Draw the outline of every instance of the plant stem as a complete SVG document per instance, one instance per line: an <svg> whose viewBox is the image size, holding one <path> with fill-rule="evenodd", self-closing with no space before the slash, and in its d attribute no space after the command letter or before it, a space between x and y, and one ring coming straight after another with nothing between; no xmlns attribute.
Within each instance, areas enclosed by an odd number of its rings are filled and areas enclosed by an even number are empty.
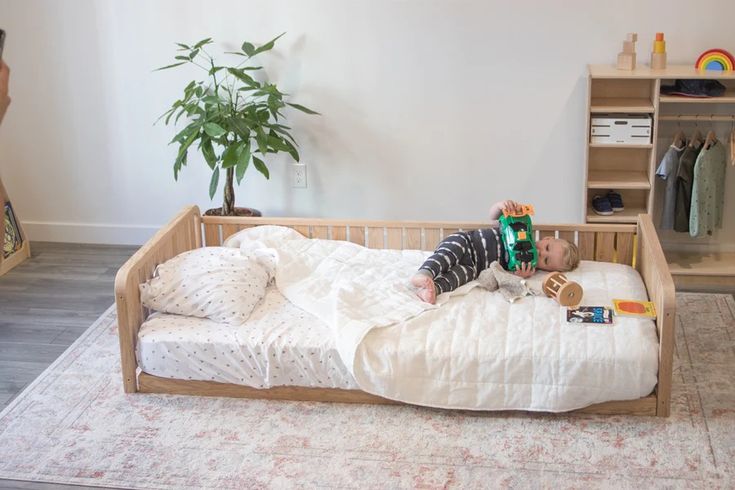
<svg viewBox="0 0 735 490"><path fill-rule="evenodd" d="M224 200L222 210L222 216L231 216L235 215L235 201L234 186L233 182L234 178L234 168L227 168L226 181L224 189Z"/></svg>

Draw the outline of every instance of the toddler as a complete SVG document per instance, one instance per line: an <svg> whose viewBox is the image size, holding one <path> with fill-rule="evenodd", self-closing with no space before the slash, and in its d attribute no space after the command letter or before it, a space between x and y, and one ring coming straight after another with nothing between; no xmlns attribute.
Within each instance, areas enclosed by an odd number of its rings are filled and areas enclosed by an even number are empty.
<svg viewBox="0 0 735 490"><path fill-rule="evenodd" d="M503 268L508 269L508 257L498 227L497 221L504 209L511 213L520 212L522 206L511 199L494 204L490 210L490 217L494 224L492 228L458 232L448 236L439 243L433 255L428 258L411 279L412 284L419 289L417 294L423 301L434 304L437 295L454 290L478 277L481 272L497 260ZM579 260L579 253L576 245L562 239L546 237L536 242L538 254L538 269L548 271L570 271L577 267ZM532 277L536 270L527 263L523 263L514 273L524 278Z"/></svg>

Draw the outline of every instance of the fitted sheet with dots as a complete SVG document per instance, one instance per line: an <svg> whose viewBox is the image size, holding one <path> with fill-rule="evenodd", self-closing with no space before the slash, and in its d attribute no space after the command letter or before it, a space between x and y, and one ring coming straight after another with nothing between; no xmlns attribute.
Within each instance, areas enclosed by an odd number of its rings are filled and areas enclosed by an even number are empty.
<svg viewBox="0 0 735 490"><path fill-rule="evenodd" d="M237 326L218 323L209 319L158 313L151 315L141 327L138 336L137 350L138 364L145 373L161 377L188 380L204 380L245 385L257 388L266 388L283 385L292 386L359 389L354 379L342 362L329 327L317 318L297 307L284 298L275 286L270 286L265 295L244 324Z"/></svg>

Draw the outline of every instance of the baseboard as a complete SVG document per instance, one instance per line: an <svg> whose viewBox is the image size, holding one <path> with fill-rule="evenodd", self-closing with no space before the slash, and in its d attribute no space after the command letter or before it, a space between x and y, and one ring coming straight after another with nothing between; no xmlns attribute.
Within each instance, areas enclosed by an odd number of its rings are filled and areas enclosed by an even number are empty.
<svg viewBox="0 0 735 490"><path fill-rule="evenodd" d="M52 222L24 221L22 222L26 235L30 241L40 241L78 243L112 244L121 245L142 245L162 226L96 224Z"/></svg>

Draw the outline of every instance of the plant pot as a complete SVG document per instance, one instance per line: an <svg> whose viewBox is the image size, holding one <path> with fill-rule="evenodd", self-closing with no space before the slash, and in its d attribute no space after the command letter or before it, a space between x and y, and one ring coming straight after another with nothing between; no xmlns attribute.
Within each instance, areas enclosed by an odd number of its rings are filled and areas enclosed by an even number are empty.
<svg viewBox="0 0 735 490"><path fill-rule="evenodd" d="M258 209L239 207L234 207L235 212L234 216L243 217L259 217L263 215ZM204 213L205 216L222 216L222 207L207 209Z"/></svg>

